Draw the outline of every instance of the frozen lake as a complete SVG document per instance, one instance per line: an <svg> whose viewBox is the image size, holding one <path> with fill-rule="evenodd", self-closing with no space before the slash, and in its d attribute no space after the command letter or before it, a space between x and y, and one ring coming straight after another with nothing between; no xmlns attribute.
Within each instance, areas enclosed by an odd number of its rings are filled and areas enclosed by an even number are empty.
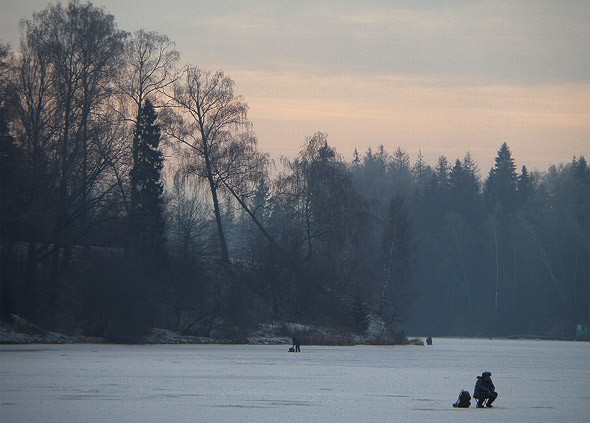
<svg viewBox="0 0 590 423"><path fill-rule="evenodd" d="M370 346L340 347L303 346L300 354L287 353L287 346L258 346L168 345L146 346L101 345L30 345L0 346L0 422L168 422L425 422L590 422L590 343L472 339L435 339L432 347L407 346L381 347ZM493 409L458 409L451 406L462 388L472 393L476 376L487 370L491 371L499 396Z"/></svg>

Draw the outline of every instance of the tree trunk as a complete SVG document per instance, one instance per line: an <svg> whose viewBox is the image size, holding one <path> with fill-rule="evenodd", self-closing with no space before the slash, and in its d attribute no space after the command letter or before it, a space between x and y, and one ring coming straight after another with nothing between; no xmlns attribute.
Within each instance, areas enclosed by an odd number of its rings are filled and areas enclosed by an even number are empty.
<svg viewBox="0 0 590 423"><path fill-rule="evenodd" d="M213 203L219 241L221 253L221 262L225 264L230 264L229 255L224 233L223 230L223 226L217 192L217 187L213 175L212 168L206 141L205 140L206 138L203 138L203 153L205 161L207 179L209 184ZM204 137L204 133L202 133L203 137Z"/></svg>

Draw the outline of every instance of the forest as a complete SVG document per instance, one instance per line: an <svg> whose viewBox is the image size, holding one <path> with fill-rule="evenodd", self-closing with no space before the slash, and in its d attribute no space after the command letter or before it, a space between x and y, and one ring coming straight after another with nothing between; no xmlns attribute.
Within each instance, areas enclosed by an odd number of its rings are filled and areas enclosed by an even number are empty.
<svg viewBox="0 0 590 423"><path fill-rule="evenodd" d="M372 319L383 323L383 338L392 340L404 330L422 335L497 336L574 336L576 323L590 321L590 168L582 155L539 172L517 167L508 143L499 140L493 168L481 171L469 152L457 159L440 156L437 163L426 163L420 153L413 161L403 147L359 146L350 162L332 147L326 133L308 134L297 157L274 161L258 148L245 99L235 93L233 80L223 72L182 64L174 43L165 35L145 30L129 33L118 28L114 16L90 3L51 4L21 23L21 41L16 48L0 42L1 318L15 314L50 329L96 337L143 334L154 326L193 335L241 339L263 322L298 322L336 328L343 333L364 333Z"/></svg>

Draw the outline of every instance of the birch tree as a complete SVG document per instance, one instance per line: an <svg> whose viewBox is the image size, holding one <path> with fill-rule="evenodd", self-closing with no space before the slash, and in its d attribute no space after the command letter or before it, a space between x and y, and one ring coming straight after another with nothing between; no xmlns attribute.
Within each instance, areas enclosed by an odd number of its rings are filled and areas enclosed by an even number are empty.
<svg viewBox="0 0 590 423"><path fill-rule="evenodd" d="M181 112L183 124L182 128L173 135L180 143L191 151L194 159L190 171L205 179L209 187L218 236L221 262L229 264L229 255L220 202L221 191L227 191L236 198L244 209L248 211L248 204L243 200L256 192L248 192L248 181L258 181L266 161L265 156L258 154L256 147L256 139L251 131L251 124L247 117L247 105L242 97L234 95L234 81L221 71L212 72L195 67L187 67L181 80L175 83L172 99Z"/></svg>

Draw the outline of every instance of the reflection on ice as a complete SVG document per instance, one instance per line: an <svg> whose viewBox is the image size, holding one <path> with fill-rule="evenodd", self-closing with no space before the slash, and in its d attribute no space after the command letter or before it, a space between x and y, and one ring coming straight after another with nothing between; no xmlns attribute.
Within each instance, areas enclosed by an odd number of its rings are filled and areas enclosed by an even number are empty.
<svg viewBox="0 0 590 423"><path fill-rule="evenodd" d="M288 354L283 346L158 345L154 346L94 345L0 346L0 420L8 422L223 422L274 422L292 420L310 422L381 422L390 421L419 422L436 419L441 422L504 421L533 422L583 422L590 414L590 343L472 339L435 339L435 346L376 347L372 346L344 347L302 346L301 354ZM451 406L462 388L472 393L476 376L486 369L492 372L499 396L494 409L456 409Z"/></svg>

